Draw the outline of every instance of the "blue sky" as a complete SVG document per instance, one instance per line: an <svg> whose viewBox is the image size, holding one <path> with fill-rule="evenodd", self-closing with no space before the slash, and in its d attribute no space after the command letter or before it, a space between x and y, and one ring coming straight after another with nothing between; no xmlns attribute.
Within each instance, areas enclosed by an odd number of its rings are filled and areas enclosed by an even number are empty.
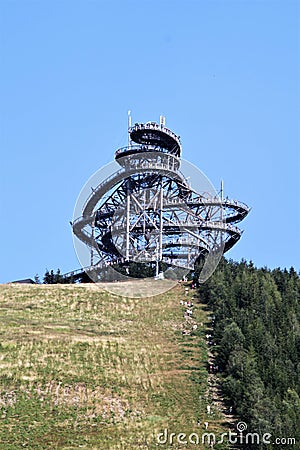
<svg viewBox="0 0 300 450"><path fill-rule="evenodd" d="M115 148L126 145L127 110L131 109L134 122L159 120L159 114L165 114L168 126L181 136L184 158L197 165L216 186L224 179L225 195L245 202L253 208L250 214L240 225L245 231L240 241L227 255L235 260L250 259L258 266L300 268L300 226L299 213L300 205L299 58L300 52L299 1L207 1L125 1L15 1L1 0L0 5L0 149L1 153L0 208L0 249L1 253L0 282L44 274L46 268L66 272L79 267L74 250L70 224L76 199L83 185L96 170L113 160Z"/></svg>

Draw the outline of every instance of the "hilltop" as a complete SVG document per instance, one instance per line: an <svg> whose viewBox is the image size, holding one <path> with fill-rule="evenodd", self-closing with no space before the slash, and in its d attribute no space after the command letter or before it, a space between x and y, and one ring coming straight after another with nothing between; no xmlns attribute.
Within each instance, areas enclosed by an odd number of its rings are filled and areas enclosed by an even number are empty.
<svg viewBox="0 0 300 450"><path fill-rule="evenodd" d="M0 285L1 381L0 405L1 409L0 434L1 450L7 450L25 448L34 450L51 449L76 449L81 448L102 450L171 448L168 444L157 445L157 434L167 429L169 433L205 433L204 422L209 422L209 431L220 433L226 430L222 424L224 418L217 409L213 409L208 417L207 406L211 400L207 391L208 375L207 367L208 351L205 336L209 324L208 311L200 304L195 291L180 284L166 293L150 298L128 298L110 294L93 284L79 285ZM194 301L193 320L183 319L184 307L179 301ZM175 440L172 448L206 448L200 445L178 445Z"/></svg>

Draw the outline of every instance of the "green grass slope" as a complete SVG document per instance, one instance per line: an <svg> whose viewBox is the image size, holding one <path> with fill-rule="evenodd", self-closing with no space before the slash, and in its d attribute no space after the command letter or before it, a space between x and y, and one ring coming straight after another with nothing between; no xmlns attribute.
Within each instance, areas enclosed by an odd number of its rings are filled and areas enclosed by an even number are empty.
<svg viewBox="0 0 300 450"><path fill-rule="evenodd" d="M206 417L207 393L207 350L204 337L206 330L207 314L195 300L194 320L199 324L197 330L186 336L181 332L190 327L183 318L183 308L178 302L192 297L194 291L190 290L186 297L183 285L179 285L167 293L151 298L127 298L110 294L91 284L87 285L0 285L0 450L37 449L95 449L99 450L177 448L206 448L205 444L179 444L177 439L178 433L196 433L200 436L204 432L203 421L209 420L209 431L221 432L226 430L221 426L222 418L216 410L213 415ZM158 443L156 435L165 429L176 434L172 439L173 445ZM202 422L201 427L197 426L198 417Z"/></svg>

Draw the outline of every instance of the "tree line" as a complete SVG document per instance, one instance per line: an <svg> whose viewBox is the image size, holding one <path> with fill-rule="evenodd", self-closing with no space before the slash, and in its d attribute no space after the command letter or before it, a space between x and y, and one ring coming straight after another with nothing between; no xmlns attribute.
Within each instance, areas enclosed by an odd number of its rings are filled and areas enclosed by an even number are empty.
<svg viewBox="0 0 300 450"><path fill-rule="evenodd" d="M215 361L220 377L222 389L225 400L239 418L247 423L248 430L259 434L270 433L275 437L294 437L299 446L300 434L300 278L294 269L286 270L277 269L271 270L266 268L256 269L252 263L228 261L223 259L211 278L198 288L201 301L207 304L214 316L213 335L215 354ZM254 445L247 444L247 448L264 448L264 444ZM290 446L295 449L300 447Z"/></svg>

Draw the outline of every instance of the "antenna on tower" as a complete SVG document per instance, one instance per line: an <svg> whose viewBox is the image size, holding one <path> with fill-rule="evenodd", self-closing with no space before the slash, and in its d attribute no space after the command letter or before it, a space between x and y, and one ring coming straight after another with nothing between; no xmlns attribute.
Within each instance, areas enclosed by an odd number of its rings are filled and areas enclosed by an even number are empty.
<svg viewBox="0 0 300 450"><path fill-rule="evenodd" d="M160 116L160 126L161 128L165 127L166 121L165 116L161 115Z"/></svg>
<svg viewBox="0 0 300 450"><path fill-rule="evenodd" d="M225 181L221 180L220 193L222 203L223 202L224 194L224 182Z"/></svg>
<svg viewBox="0 0 300 450"><path fill-rule="evenodd" d="M220 196L221 200L220 211L220 217L222 223L223 221L223 208L224 192L224 184L223 180L221 180L220 187ZM221 240L222 238L222 232L221 234Z"/></svg>
<svg viewBox="0 0 300 450"><path fill-rule="evenodd" d="M131 110L128 110L128 149L131 145L130 133L130 129L132 125L131 114Z"/></svg>

